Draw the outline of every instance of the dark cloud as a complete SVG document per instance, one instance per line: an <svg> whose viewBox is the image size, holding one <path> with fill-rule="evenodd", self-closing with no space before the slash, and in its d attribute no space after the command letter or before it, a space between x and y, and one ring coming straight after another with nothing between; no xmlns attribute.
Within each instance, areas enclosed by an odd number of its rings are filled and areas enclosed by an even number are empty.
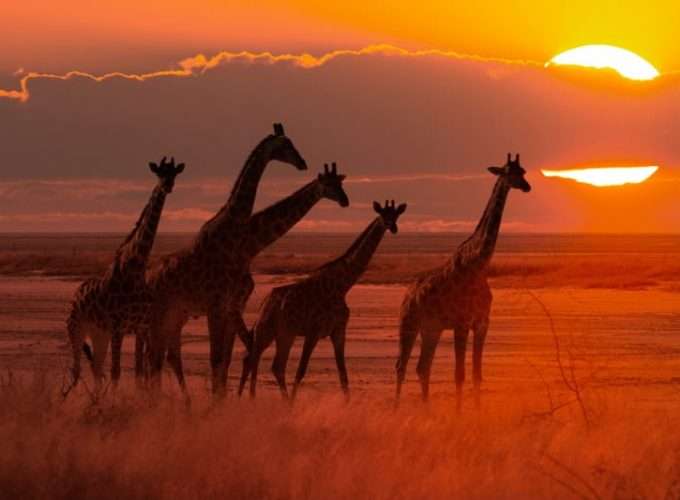
<svg viewBox="0 0 680 500"><path fill-rule="evenodd" d="M535 66L434 55L412 56L376 54L336 58L319 67L303 68L294 62L232 60L196 76L155 78L141 82L115 78L100 83L78 76L65 81L37 79L30 82L31 99L23 103L0 98L0 132L3 164L0 181L26 183L21 200L13 190L0 198L0 230L25 228L18 216L45 213L124 213L116 229L126 230L146 197L145 189L99 193L96 182L153 184L146 167L147 162L169 153L188 164L169 207L178 214L164 223L165 229L196 229L202 216L218 207L251 148L270 131L271 123L279 120L311 166L311 172L301 173L276 163L270 167L258 203L261 207L306 181L323 162L334 160L349 177L348 192L361 207L373 199L396 198L410 202L409 217L424 227L454 228L474 222L484 206L494 178L486 174L486 166L502 163L507 151L520 152L535 189L530 195L512 195L508 209L508 228L548 230L605 230L614 226L599 214L603 198L650 221L650 228L672 230L671 221L657 214L639 193L646 192L677 214L680 208L670 190L653 180L643 186L620 188L630 196L613 197L610 192L540 178L539 169L638 161L642 164L660 164L664 173L680 164L677 117L680 87L672 75L650 84L632 84L606 73L577 70L549 70ZM366 209L336 210L321 207L310 215L309 227L322 220L341 228L356 227L372 216ZM39 183L56 180L93 183L80 190ZM615 228L627 231L635 227L622 223ZM584 205L595 212L582 212Z"/></svg>

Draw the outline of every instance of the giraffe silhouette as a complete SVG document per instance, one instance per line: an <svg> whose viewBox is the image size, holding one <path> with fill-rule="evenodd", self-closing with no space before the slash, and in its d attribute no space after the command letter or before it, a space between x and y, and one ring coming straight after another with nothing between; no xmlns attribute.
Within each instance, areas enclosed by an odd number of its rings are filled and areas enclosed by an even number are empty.
<svg viewBox="0 0 680 500"><path fill-rule="evenodd" d="M138 350L145 351L150 374L156 387L159 383L164 354L168 352L168 360L178 377L181 388L185 390L184 378L178 375L182 372L181 359L173 357L171 353L180 352L180 346L168 345L169 340L179 341L182 329L190 316L208 316L211 345L211 362L213 370L213 387L218 390L222 379L219 373L224 350L223 346L227 328L227 320L234 322L229 331L235 330L244 340L240 314L228 314L231 297L237 289L233 286L244 265L239 251L248 221L253 211L257 188L267 166L273 159L292 166L299 170L307 170L307 164L285 132L282 124L274 123L272 133L259 142L249 155L236 180L227 201L215 215L203 225L195 239L187 248L165 257L149 274L149 284L153 291L152 322L148 339L149 345L138 346Z"/></svg>
<svg viewBox="0 0 680 500"><path fill-rule="evenodd" d="M350 313L345 296L363 274L387 230L397 234L397 220L406 209L406 203L395 207L395 203L386 201L384 207L375 201L373 206L378 215L360 235L344 254L313 272L309 277L290 285L274 288L263 303L260 316L254 329L254 347L245 358L239 391L240 395L250 372L251 377L250 394L255 396L258 365L263 351L276 340L276 352L272 369L283 396L287 399L288 395L285 377L288 357L296 336L304 336L304 346L293 389L293 398L305 375L312 352L321 338L330 337L333 345L341 386L345 394L350 393L344 353L346 328Z"/></svg>
<svg viewBox="0 0 680 500"><path fill-rule="evenodd" d="M242 244L237 250L238 254L235 260L241 267L229 276L229 285L233 291L219 321L208 319L211 332L211 361L213 368L213 387L220 393L226 388L226 375L230 364L236 332L250 351L252 336L243 323L242 315L245 304L254 287L254 283L250 271L250 264L253 258L265 248L288 232L298 222L323 198L336 202L343 208L350 204L342 185L346 176L338 174L335 162L331 167L324 165L324 171L313 180L288 197L253 215L245 226L245 233ZM181 356L181 328L163 330L162 334L167 336L163 343L163 350L156 354L156 369L160 369L165 351L169 362L173 366L179 385L184 386L184 377ZM222 324L232 328L219 328Z"/></svg>
<svg viewBox="0 0 680 500"><path fill-rule="evenodd" d="M120 375L121 344L125 333L134 332L139 338L147 334L149 325L151 296L145 280L145 273L167 194L172 192L176 176L184 170L184 163L175 165L174 158L167 162L165 156L159 164L149 163L150 170L158 177L158 181L134 228L117 250L114 260L103 276L86 280L76 291L67 323L68 334L73 352L72 381L69 389L76 385L80 376L80 359L82 350L90 358L96 383L99 388L103 377L102 367L110 344L112 352L111 379L114 384L118 382ZM139 356L135 365L138 373L142 368ZM85 337L90 337L93 345L91 349L85 342Z"/></svg>
<svg viewBox="0 0 680 500"><path fill-rule="evenodd" d="M498 177L486 208L473 234L458 247L452 258L443 265L415 281L407 291L401 307L399 356L396 365L397 378L396 397L398 402L409 358L417 335L421 335L421 351L417 369L424 401L428 398L431 367L437 345L443 330L453 329L456 363L455 374L457 401L457 409L461 410L463 385L465 377L465 355L469 331L473 330L473 376L475 391L475 401L479 405L479 395L482 379L482 353L487 333L492 296L487 280L488 267L494 252L509 191L515 188L527 193L532 189L524 177L526 172L520 164L519 155L512 160L510 153L504 167L490 167L489 171Z"/></svg>

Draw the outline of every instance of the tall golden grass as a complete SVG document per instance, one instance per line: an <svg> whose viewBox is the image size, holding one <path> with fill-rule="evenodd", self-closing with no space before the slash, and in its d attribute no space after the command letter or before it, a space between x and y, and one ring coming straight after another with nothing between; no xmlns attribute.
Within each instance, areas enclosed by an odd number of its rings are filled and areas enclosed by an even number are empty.
<svg viewBox="0 0 680 500"><path fill-rule="evenodd" d="M124 387L94 402L82 386L64 402L60 393L61 374L38 372L20 377L2 376L0 387L0 498L232 498L296 499L530 498L677 498L680 494L680 415L678 401L670 401L667 409L640 410L626 394L611 390L588 396L594 421L588 426L575 405L552 414L529 411L524 394L485 395L481 410L466 407L462 415L456 415L452 397L439 395L428 406L409 398L396 410L386 388L355 396L348 404L340 397L308 392L291 407L270 391L254 401L231 398L213 406L207 395L199 395L189 412L180 400L167 397L154 403ZM538 394L533 409L547 406Z"/></svg>

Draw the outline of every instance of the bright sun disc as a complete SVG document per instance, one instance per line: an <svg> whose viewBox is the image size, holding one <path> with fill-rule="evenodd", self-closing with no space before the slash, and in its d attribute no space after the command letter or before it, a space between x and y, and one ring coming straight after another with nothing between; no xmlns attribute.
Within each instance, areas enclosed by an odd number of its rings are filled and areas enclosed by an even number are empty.
<svg viewBox="0 0 680 500"><path fill-rule="evenodd" d="M596 68L609 68L614 70L624 77L635 80L651 80L659 76L658 70L646 60L631 51L622 48L609 45L585 45L565 51L553 57L546 65L571 65Z"/></svg>
<svg viewBox="0 0 680 500"><path fill-rule="evenodd" d="M658 166L645 166L641 167L608 167L561 170L540 170L545 177L555 177L569 179L599 187L614 186L620 186L626 184L638 184L644 182L649 178L658 170Z"/></svg>

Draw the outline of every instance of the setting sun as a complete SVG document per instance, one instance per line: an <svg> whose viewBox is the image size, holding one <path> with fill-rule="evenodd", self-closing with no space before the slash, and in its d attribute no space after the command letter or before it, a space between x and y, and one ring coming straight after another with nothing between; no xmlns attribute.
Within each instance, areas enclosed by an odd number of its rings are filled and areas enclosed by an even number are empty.
<svg viewBox="0 0 680 500"><path fill-rule="evenodd" d="M659 76L659 72L654 66L644 59L631 51L622 48L609 45L586 45L565 51L553 57L546 65L567 65L588 67L601 69L608 68L615 70L623 77L634 80L651 80Z"/></svg>
<svg viewBox="0 0 680 500"><path fill-rule="evenodd" d="M561 170L540 170L545 177L554 177L574 180L578 182L588 184L599 187L618 186L626 184L638 184L647 180L658 170L658 166L642 166L638 167L607 167Z"/></svg>

